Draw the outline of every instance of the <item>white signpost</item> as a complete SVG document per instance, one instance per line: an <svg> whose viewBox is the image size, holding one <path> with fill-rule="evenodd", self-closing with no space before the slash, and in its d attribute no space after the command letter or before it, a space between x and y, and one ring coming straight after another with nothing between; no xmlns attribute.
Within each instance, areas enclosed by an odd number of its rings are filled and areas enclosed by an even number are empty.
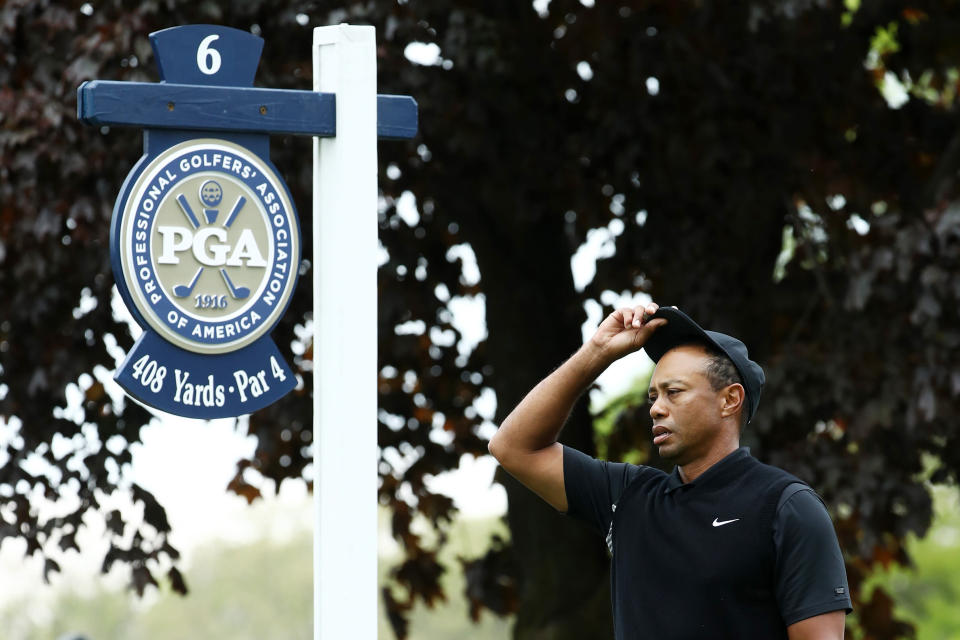
<svg viewBox="0 0 960 640"><path fill-rule="evenodd" d="M336 95L336 138L314 138L314 223L313 231L314 279L314 491L316 511L314 546L314 640L376 639L377 632L377 302L378 235L377 214L377 111L375 29L371 26L338 25L315 28L313 46L314 90Z"/></svg>

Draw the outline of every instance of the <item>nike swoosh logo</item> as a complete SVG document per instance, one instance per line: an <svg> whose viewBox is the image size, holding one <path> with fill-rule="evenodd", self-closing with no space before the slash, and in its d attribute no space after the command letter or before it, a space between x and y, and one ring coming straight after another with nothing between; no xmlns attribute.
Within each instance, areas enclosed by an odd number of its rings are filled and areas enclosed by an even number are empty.
<svg viewBox="0 0 960 640"><path fill-rule="evenodd" d="M725 525L740 520L739 518L730 520L723 521L719 521L716 517L712 524L715 527L717 527Z"/></svg>

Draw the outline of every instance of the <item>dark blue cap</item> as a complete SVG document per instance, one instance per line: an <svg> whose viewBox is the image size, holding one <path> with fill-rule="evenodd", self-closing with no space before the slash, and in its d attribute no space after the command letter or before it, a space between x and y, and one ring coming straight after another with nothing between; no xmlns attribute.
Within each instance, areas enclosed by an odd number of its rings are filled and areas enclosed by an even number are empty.
<svg viewBox="0 0 960 640"><path fill-rule="evenodd" d="M708 345L729 357L740 375L747 396L747 423L751 420L757 409L765 380L763 369L755 362L749 359L747 348L743 342L729 335L703 329L687 315L675 307L661 307L650 319L661 318L668 320L667 324L656 329L643 347L648 356L656 363L670 349L683 344L696 343Z"/></svg>

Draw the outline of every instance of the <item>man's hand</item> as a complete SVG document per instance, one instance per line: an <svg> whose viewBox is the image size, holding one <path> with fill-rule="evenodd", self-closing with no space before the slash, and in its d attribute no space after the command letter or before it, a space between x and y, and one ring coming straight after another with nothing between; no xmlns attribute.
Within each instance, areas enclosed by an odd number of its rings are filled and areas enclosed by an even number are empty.
<svg viewBox="0 0 960 640"><path fill-rule="evenodd" d="M656 313L659 307L656 303L652 302L644 306L619 309L610 314L600 325L591 340L592 346L600 351L606 361L612 362L628 354L640 350L652 334L657 328L666 324L667 320L662 318L650 319L652 315Z"/></svg>

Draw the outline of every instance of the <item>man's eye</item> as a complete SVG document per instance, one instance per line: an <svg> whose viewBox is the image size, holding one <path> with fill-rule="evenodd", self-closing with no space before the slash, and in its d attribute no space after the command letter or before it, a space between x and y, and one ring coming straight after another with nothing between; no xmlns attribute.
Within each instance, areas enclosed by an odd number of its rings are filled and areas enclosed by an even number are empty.
<svg viewBox="0 0 960 640"><path fill-rule="evenodd" d="M649 404L652 404L656 402L656 396L648 396L648 398L647 399Z"/></svg>
<svg viewBox="0 0 960 640"><path fill-rule="evenodd" d="M678 389L668 389L667 392L668 395L675 395L675 394L680 392L682 390Z"/></svg>

